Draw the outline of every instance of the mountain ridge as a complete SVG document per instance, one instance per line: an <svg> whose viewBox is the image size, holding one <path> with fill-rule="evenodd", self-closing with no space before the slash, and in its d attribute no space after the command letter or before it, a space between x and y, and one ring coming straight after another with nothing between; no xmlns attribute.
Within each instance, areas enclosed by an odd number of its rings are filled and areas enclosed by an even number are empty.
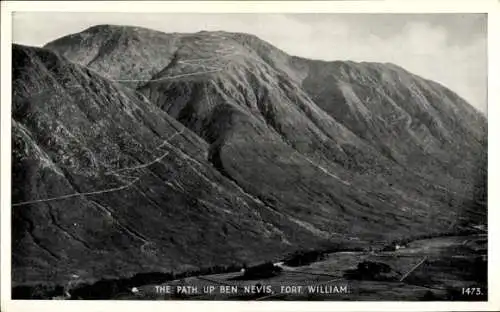
<svg viewBox="0 0 500 312"><path fill-rule="evenodd" d="M109 267L118 264L126 271L180 270L208 263L214 264L275 259L295 249L341 242L368 244L430 232L444 232L486 222L485 146L487 120L454 93L409 73L378 64L319 63L290 56L253 36L226 33L166 34L145 29L105 29L95 26L80 33L61 38L40 49L13 45L13 79L14 175L13 203L29 202L36 195L51 195L49 191L67 187L79 194L133 185L125 198L112 193L93 194L97 199L84 199L80 194L66 200L73 215L61 210L65 203L29 203L24 211L14 206L14 279L20 283L35 279L66 281L69 273L79 268L88 279L103 275L120 276L119 270ZM92 257L79 261L68 261L67 252L77 255L97 245L104 254L114 259L100 265ZM106 225L99 216L84 217L82 205L112 216L119 222ZM47 277L47 263L63 263L55 277ZM49 165L64 173L39 175ZM36 256L42 259L31 273L27 268ZM69 230L75 220L86 225ZM144 247L144 236L154 243ZM137 241L130 247L125 247L128 240ZM143 251L155 245L152 254ZM70 241L68 251L62 245Z"/></svg>

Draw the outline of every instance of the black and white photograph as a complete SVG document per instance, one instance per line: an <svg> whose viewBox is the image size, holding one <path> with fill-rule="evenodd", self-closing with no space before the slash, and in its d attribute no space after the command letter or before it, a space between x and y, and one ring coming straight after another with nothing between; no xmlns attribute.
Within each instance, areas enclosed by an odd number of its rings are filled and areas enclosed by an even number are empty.
<svg viewBox="0 0 500 312"><path fill-rule="evenodd" d="M488 301L488 173L488 13L220 13L23 11L12 13L10 102L1 101L10 108L10 165L10 191L10 261L11 299L66 300L299 301Z"/></svg>

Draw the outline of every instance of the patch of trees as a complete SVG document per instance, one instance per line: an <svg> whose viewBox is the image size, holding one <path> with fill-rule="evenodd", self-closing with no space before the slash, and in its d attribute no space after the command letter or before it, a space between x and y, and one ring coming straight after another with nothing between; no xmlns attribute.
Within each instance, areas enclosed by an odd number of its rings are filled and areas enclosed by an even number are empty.
<svg viewBox="0 0 500 312"><path fill-rule="evenodd" d="M331 243L317 249L309 250L303 251L305 250L295 251L284 258L283 263L288 266L295 267L307 265L315 262L324 260L328 258L328 254L338 252L358 252L367 251L361 247L353 247L347 244L348 243L342 244L338 243L332 244Z"/></svg>
<svg viewBox="0 0 500 312"><path fill-rule="evenodd" d="M265 262L265 263L245 268L243 275L234 278L231 280L254 280L270 278L278 275L282 272L282 268L273 264L272 262Z"/></svg>
<svg viewBox="0 0 500 312"><path fill-rule="evenodd" d="M283 261L285 265L295 267L307 265L318 261L325 260L328 256L328 252L320 250L314 250L310 251L298 251L290 255Z"/></svg>
<svg viewBox="0 0 500 312"><path fill-rule="evenodd" d="M376 280L380 281L395 280L400 276L399 272L394 271L390 266L386 264L381 262L369 261L364 261L357 264L357 269L347 270L345 271L344 276L345 278L359 280Z"/></svg>

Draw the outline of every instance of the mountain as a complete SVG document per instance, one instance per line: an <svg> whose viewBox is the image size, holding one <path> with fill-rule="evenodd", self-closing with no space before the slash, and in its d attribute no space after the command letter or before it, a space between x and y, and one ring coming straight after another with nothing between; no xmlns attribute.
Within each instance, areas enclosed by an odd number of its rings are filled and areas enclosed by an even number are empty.
<svg viewBox="0 0 500 312"><path fill-rule="evenodd" d="M207 160L208 144L134 91L108 81L91 71L74 64L47 50L20 46L13 46L13 111L12 115L13 159L13 279L17 282L52 281L65 283L72 273L84 279L106 276L119 276L127 272L185 270L202 266L262 258L282 251L292 244L311 242L312 236L304 234L289 221L281 220L279 216L218 172ZM207 241L213 244L212 249L203 249ZM289 233L296 233L297 240ZM272 223L280 224L280 230ZM286 237L282 230L289 231Z"/></svg>
<svg viewBox="0 0 500 312"><path fill-rule="evenodd" d="M211 265L248 263L282 258L287 252L334 244L369 246L397 238L455 231L486 223L486 187L487 119L452 91L443 86L410 73L393 64L316 61L291 56L252 35L222 32L201 32L194 34L168 34L137 27L101 25L50 42L43 48L13 46L13 278L18 284L40 282L66 283L74 273L84 280L123 276L139 272L189 270Z"/></svg>

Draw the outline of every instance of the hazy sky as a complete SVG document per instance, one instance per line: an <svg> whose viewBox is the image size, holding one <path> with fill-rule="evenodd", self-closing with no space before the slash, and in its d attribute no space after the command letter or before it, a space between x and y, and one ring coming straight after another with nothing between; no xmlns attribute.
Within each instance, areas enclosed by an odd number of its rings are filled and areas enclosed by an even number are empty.
<svg viewBox="0 0 500 312"><path fill-rule="evenodd" d="M389 62L397 64L416 74L437 81L453 90L470 102L474 106L486 114L487 108L487 23L485 14L305 14L184 14L160 13L156 14L118 13L35 13L24 12L13 14L13 41L20 44L40 46L52 40L70 33L78 32L97 24L114 24L142 26L166 32L196 32L202 30L219 30L252 33L291 54L315 59Z"/></svg>

